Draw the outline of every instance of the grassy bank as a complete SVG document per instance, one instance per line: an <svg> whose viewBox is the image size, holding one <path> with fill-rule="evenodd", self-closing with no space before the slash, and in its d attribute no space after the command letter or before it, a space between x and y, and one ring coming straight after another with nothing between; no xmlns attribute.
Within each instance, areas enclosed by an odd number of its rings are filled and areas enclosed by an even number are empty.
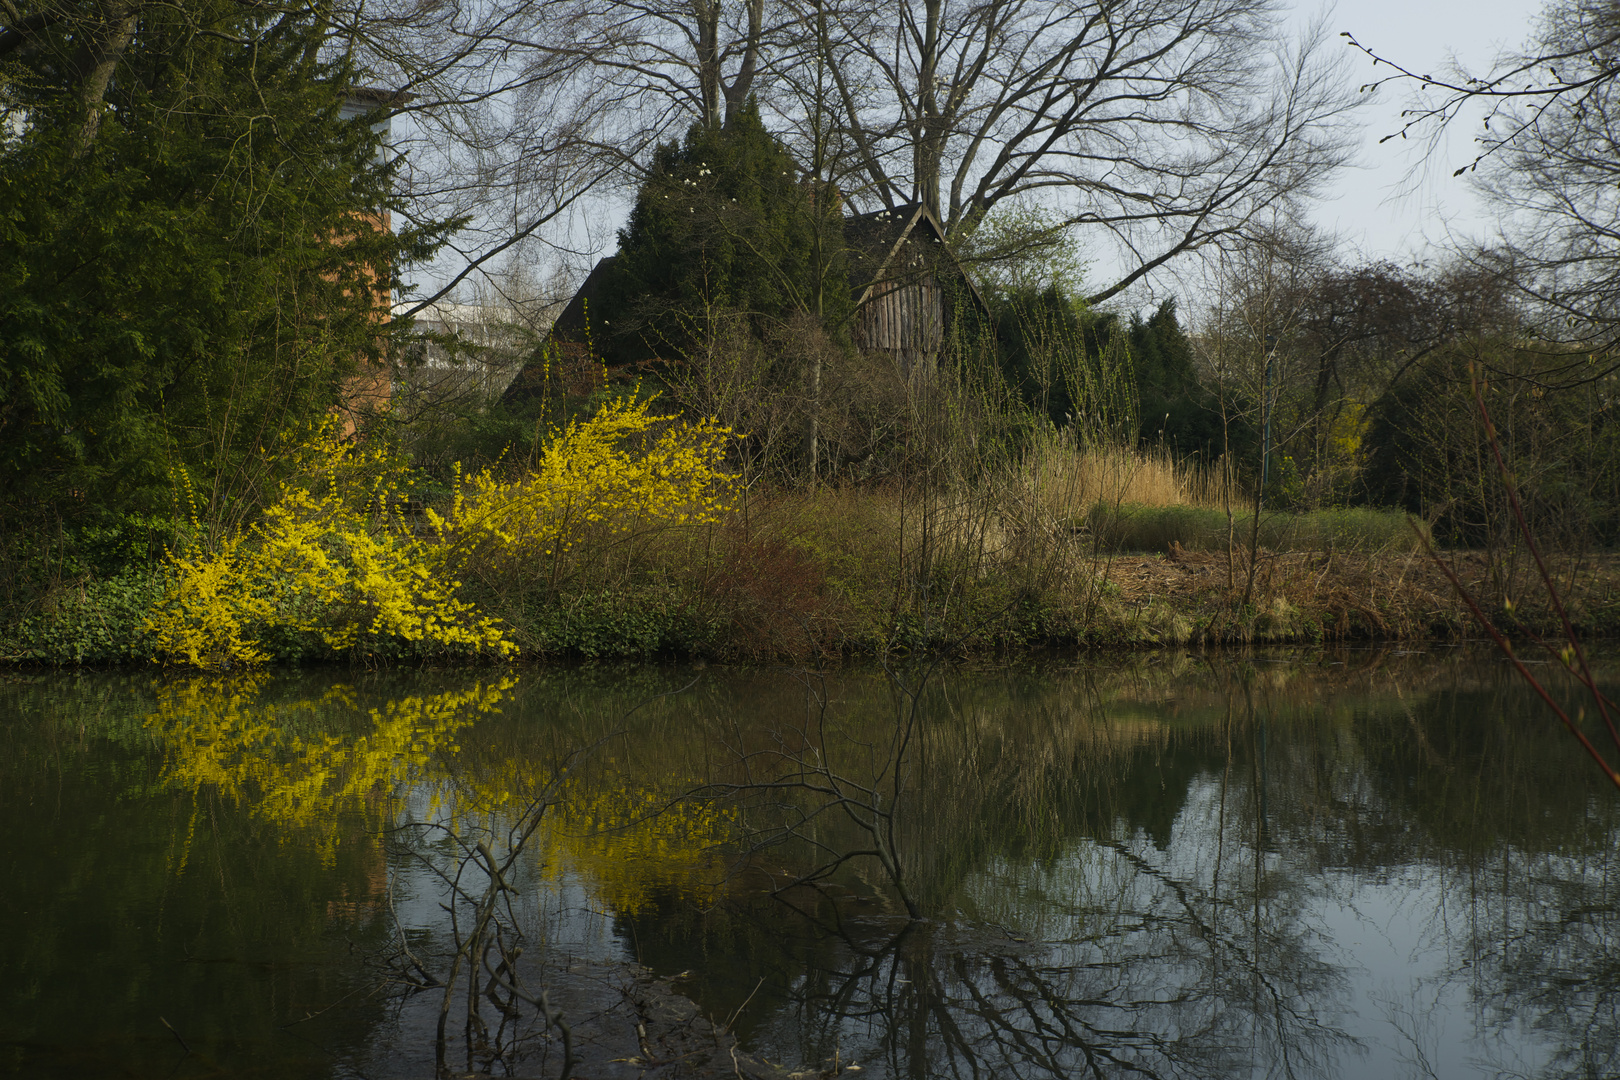
<svg viewBox="0 0 1620 1080"><path fill-rule="evenodd" d="M723 522L646 528L602 535L558 572L519 574L504 562L466 566L458 596L501 622L523 660L626 658L671 654L745 663L925 651L976 654L1050 648L1452 639L1476 635L1462 604L1398 515L1358 511L1263 517L1251 586L1246 548L1228 549L1225 513L1192 505L1095 504L1083 513L1029 485L1002 484L952 495L869 488L752 496ZM147 567L105 577L86 572L60 579L0 632L0 656L8 663L61 665L151 663L155 644L143 624L165 585L159 571ZM341 652L313 633L286 630L260 642L271 662L481 663L474 650L376 634ZM1516 616L1537 629L1551 628L1524 560L1457 552L1446 556L1489 611L1514 598ZM1580 630L1596 636L1620 631L1620 559L1606 555L1558 562Z"/></svg>
<svg viewBox="0 0 1620 1080"><path fill-rule="evenodd" d="M1052 438L1000 467L944 482L937 476L775 492L746 487L721 467L721 431L661 422L640 405L615 407L557 437L538 464L464 477L452 499L417 508L404 496L409 471L384 448L319 441L294 449L297 468L250 530L228 533L152 520L74 540L65 534L1 568L0 663L49 665L170 664L231 668L258 663L465 663L683 656L756 663L922 652L970 654L1053 648L1449 639L1476 634L1464 607L1401 513L1360 509L1252 515L1223 470L1194 468L1159 453L1081 450ZM1447 555L1479 602L1541 632L1554 629L1524 556L1509 551ZM1588 635L1620 631L1620 559L1559 559L1577 627Z"/></svg>
<svg viewBox="0 0 1620 1080"><path fill-rule="evenodd" d="M832 491L781 497L751 507L747 523L685 539L663 537L629 560L612 580L576 583L537 608L522 609L492 589L483 602L516 628L525 655L612 657L664 652L754 662L931 649L967 654L1053 648L1397 640L1452 640L1478 635L1462 602L1397 515L1324 514L1262 518L1261 535L1308 538L1294 550L1260 548L1250 586L1247 550L1228 550L1161 526L1149 540L1144 524L1181 521L1180 514L1140 514L1134 542L1083 529L988 515L971 500L923 505L892 494ZM1445 555L1487 610L1500 611L1503 595L1516 600L1515 617L1539 631L1553 630L1552 614L1538 601L1527 562L1462 551ZM1620 559L1604 556L1557 562L1579 630L1595 636L1620 631Z"/></svg>

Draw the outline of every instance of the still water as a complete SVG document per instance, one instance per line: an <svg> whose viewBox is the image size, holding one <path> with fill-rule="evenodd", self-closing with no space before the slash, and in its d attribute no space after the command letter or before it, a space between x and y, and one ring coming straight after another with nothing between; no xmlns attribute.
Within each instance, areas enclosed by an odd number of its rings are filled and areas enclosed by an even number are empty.
<svg viewBox="0 0 1620 1080"><path fill-rule="evenodd" d="M573 1029L577 1076L632 1075L658 1048L612 1049L639 971L650 969L757 1058L798 1070L859 1064L868 1077L1612 1077L1620 1074L1620 798L1496 658L1479 652L1172 655L1007 668L745 672L651 668L477 674L351 673L223 679L12 674L0 681L0 1073L36 1076L430 1077L436 1068L556 1076L564 1061L559 1029L540 1016L538 990ZM480 979L477 998L442 991L461 941Z"/></svg>

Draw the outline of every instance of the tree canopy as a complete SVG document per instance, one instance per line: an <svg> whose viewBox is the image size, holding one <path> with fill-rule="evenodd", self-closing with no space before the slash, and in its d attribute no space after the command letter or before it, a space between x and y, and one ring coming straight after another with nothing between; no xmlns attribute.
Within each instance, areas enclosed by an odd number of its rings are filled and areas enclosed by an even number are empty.
<svg viewBox="0 0 1620 1080"><path fill-rule="evenodd" d="M1347 161L1355 143L1348 118L1355 101L1324 49L1319 25L1292 42L1280 8L1266 0L1125 0L1119 3L981 0L491 0L477 5L416 5L409 19L390 20L369 11L351 17L367 30L361 47L397 67L442 104L420 106L422 147L447 159L444 172L479 186L480 234L467 239L468 258L488 267L518 234L565 249L564 229L546 230L594 185L601 192L644 174L654 148L695 124L713 133L738 118L752 99L802 162L839 185L855 211L872 212L923 201L957 241L998 208L1029 201L1050 205L1083 233L1088 248L1117 250L1119 274L1092 283L1096 303L1185 254L1242 239L1267 217L1295 209Z"/></svg>
<svg viewBox="0 0 1620 1080"><path fill-rule="evenodd" d="M1474 71L1455 65L1447 73L1420 73L1402 65L1401 60L1351 38L1352 44L1392 71L1381 82L1404 81L1416 88L1400 134L1427 129L1433 137L1462 117L1472 128L1483 110L1483 122L1475 130L1473 159L1454 169L1454 175L1470 174L1480 194L1501 211L1499 235L1471 255L1473 264L1514 288L1526 303L1525 318L1540 338L1604 350L1611 358L1600 363L1572 353L1564 364L1536 370L1535 377L1545 386L1567 386L1610 378L1615 374L1614 347L1620 340L1620 244L1620 200L1615 196L1620 175L1615 149L1620 137L1620 10L1606 0L1553 0L1544 7L1530 40L1523 47L1501 53L1490 70ZM1499 377L1518 377L1524 373L1497 369Z"/></svg>
<svg viewBox="0 0 1620 1080"><path fill-rule="evenodd" d="M68 515L92 507L110 510L172 508L183 471L203 507L251 489L261 457L281 431L305 429L338 403L341 384L364 360L382 357L394 332L385 312L404 265L430 254L443 227L392 231L383 223L400 203L391 162L371 125L343 117L357 74L339 58L327 57L320 10L267 13L222 0L194 4L36 5L8 26L0 60L0 462L9 496L51 502Z"/></svg>
<svg viewBox="0 0 1620 1080"><path fill-rule="evenodd" d="M849 310L848 282L842 271L842 213L830 188L819 192L813 181L802 180L800 171L783 144L766 131L756 105L750 101L718 129L694 124L683 143L659 146L625 228L606 293L605 325L592 331L608 336L613 354L623 359L647 350L682 349L694 332L693 322L712 312L742 313L761 325L799 313L814 314L837 327Z"/></svg>

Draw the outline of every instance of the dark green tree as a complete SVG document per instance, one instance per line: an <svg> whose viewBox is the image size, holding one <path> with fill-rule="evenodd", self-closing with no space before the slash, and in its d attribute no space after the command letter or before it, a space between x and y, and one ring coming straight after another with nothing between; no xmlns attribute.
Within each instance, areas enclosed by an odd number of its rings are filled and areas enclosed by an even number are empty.
<svg viewBox="0 0 1620 1080"><path fill-rule="evenodd" d="M65 519L173 507L182 475L194 485L200 509L222 515L250 505L262 455L284 431L301 431L329 412L359 365L383 358L400 327L389 323L386 308L403 266L428 255L445 229L391 231L384 222L399 205L395 169L370 123L343 117L356 81L319 5L289 9L204 0L198 3L23 4L0 34L0 383L0 480L11 504L50 505Z"/></svg>
<svg viewBox="0 0 1620 1080"><path fill-rule="evenodd" d="M1175 298L1168 298L1145 320L1133 313L1126 337L1137 388L1141 436L1146 442L1162 439L1181 455L1197 454L1211 460L1220 456L1222 443L1221 415L1212 394L1199 381L1193 362L1191 345L1177 319Z"/></svg>
<svg viewBox="0 0 1620 1080"><path fill-rule="evenodd" d="M1545 375L1589 359L1564 347L1512 337L1492 339L1481 335L1450 343L1428 353L1371 405L1363 446L1366 462L1361 479L1367 502L1401 508L1430 520L1438 542L1490 548L1514 543L1518 528L1494 464L1475 398L1475 378L1485 378L1482 388L1500 446L1511 466L1520 507L1541 543L1570 551L1594 543L1612 546L1620 536L1620 409L1601 386L1579 385L1548 392Z"/></svg>
<svg viewBox="0 0 1620 1080"><path fill-rule="evenodd" d="M1191 347L1176 317L1174 299L1167 300L1146 320L1135 314L1125 326L1117 313L1094 311L1054 284L1043 289L1017 288L998 292L996 326L1003 371L1027 405L1059 426L1080 422L1089 429L1081 434L1157 442L1162 438L1182 455L1220 456L1222 419L1211 394L1200 382L1193 365Z"/></svg>
<svg viewBox="0 0 1620 1080"><path fill-rule="evenodd" d="M620 361L685 353L702 330L701 323L718 313L746 315L762 339L772 326L797 315L814 315L835 334L844 330L852 304L843 258L842 209L834 186L803 177L790 154L764 127L756 103L750 101L721 127L694 125L683 143L659 146L624 230L594 334L607 341L609 357Z"/></svg>
<svg viewBox="0 0 1620 1080"><path fill-rule="evenodd" d="M1135 431L1136 413L1128 359L1116 314L1089 310L1059 285L1005 289L995 294L995 332L1003 375L1028 407L1061 428L1076 423L1095 425L1099 420L1113 434L1130 437Z"/></svg>

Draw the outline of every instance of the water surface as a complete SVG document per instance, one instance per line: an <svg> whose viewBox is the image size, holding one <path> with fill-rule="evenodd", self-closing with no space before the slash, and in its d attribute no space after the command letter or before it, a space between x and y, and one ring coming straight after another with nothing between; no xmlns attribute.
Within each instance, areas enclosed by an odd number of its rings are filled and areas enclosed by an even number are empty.
<svg viewBox="0 0 1620 1080"><path fill-rule="evenodd" d="M545 986L581 1035L622 1020L633 962L661 975L757 1056L795 1068L860 1063L866 1076L1444 1077L1620 1075L1615 793L1491 655L1351 653L1248 657L1177 655L1012 668L741 672L652 668L461 675L394 673L228 679L31 675L0 682L0 898L9 921L0 943L0 1071L43 1076L431 1076L441 993L408 985L402 954L443 977L454 930L442 906L456 873L474 900L489 882L466 857L479 837L500 855L537 797L553 802L513 866L507 921L525 950L510 976L532 990ZM504 1021L482 998L475 1031L459 997L446 1058L457 1070L557 1075L558 1035L525 1004ZM636 1074L602 1055L584 1075Z"/></svg>

